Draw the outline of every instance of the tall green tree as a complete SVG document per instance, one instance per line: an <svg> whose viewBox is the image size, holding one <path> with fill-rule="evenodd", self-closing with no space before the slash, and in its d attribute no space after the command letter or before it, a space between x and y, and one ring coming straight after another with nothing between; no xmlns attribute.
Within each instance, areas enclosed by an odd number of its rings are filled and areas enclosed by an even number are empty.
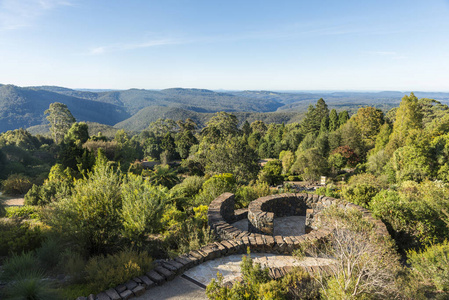
<svg viewBox="0 0 449 300"><path fill-rule="evenodd" d="M400 147L404 146L410 130L417 129L422 129L422 112L416 96L412 93L410 93L410 96L404 96L402 99L399 107L396 114L396 119L393 125L393 130L388 144L386 147L386 152L391 155L394 151Z"/></svg>
<svg viewBox="0 0 449 300"><path fill-rule="evenodd" d="M206 127L201 131L202 138L209 142L215 143L230 136L234 136L239 133L238 124L238 120L236 116L232 114L224 112L218 112L206 123Z"/></svg>
<svg viewBox="0 0 449 300"><path fill-rule="evenodd" d="M316 133L320 131L322 120L329 117L329 110L327 105L321 97L317 102L316 107L309 105L305 118L301 123L302 130L303 134L312 133ZM329 121L325 121L327 124L323 125L323 131L325 126L326 128Z"/></svg>
<svg viewBox="0 0 449 300"><path fill-rule="evenodd" d="M345 124L349 119L349 115L348 111L344 110L345 111L341 111L338 115L339 121L339 126L341 126Z"/></svg>
<svg viewBox="0 0 449 300"><path fill-rule="evenodd" d="M73 141L77 144L81 145L87 141L89 139L88 126L85 122L76 122L78 123L73 123L71 127L65 136L64 139L67 143L69 141Z"/></svg>
<svg viewBox="0 0 449 300"><path fill-rule="evenodd" d="M382 125L384 124L384 117L383 112L379 109L372 107L360 107L357 112L351 119L359 130L362 138L369 147L374 147L376 137L380 130Z"/></svg>
<svg viewBox="0 0 449 300"><path fill-rule="evenodd" d="M329 131L331 132L337 130L339 126L339 122L338 115L335 109L333 109L330 111L329 118Z"/></svg>
<svg viewBox="0 0 449 300"><path fill-rule="evenodd" d="M44 112L49 116L46 117L50 124L50 130L52 134L54 141L58 144L63 141L65 135L71 127L76 120L75 119L66 105L58 102L50 103L49 109Z"/></svg>

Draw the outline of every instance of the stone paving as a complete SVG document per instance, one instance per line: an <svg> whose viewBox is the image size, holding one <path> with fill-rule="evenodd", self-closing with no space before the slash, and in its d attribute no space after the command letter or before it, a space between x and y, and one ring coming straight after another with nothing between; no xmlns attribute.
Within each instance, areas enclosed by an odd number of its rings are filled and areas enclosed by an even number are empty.
<svg viewBox="0 0 449 300"><path fill-rule="evenodd" d="M233 281L236 277L241 277L240 268L240 264L242 260L242 255L237 254L228 256L205 262L204 263L186 271L184 274L205 285L206 285L210 282L212 278L216 278L217 272L221 273L224 278L224 282ZM315 266L328 265L334 262L333 260L321 258L306 257L302 260L298 260L292 256L284 255L279 255L267 253L252 253L251 257L255 263L259 263L265 267L272 267L281 268L287 266Z"/></svg>
<svg viewBox="0 0 449 300"><path fill-rule="evenodd" d="M280 217L274 219L274 235L289 236L299 236L305 234L305 226L306 216L289 216L287 217ZM248 231L248 219L246 218L239 221L232 223L231 225L243 231Z"/></svg>
<svg viewBox="0 0 449 300"><path fill-rule="evenodd" d="M208 299L205 293L205 289L204 289L193 283L185 279L178 275L175 279L160 286L155 287L150 290L146 291L143 295L133 298L137 300L203 300Z"/></svg>

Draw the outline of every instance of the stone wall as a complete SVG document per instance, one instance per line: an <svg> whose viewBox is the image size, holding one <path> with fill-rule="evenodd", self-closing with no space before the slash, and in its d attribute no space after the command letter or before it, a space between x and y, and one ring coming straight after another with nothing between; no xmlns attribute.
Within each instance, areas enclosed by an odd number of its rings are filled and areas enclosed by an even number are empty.
<svg viewBox="0 0 449 300"><path fill-rule="evenodd" d="M289 216L306 216L306 226L310 227L313 220L313 215L322 209L319 208L324 207L323 201L323 197L317 195L285 193L286 194L272 195L259 198L251 202L248 207L248 231L251 232L272 235L274 230L275 218Z"/></svg>

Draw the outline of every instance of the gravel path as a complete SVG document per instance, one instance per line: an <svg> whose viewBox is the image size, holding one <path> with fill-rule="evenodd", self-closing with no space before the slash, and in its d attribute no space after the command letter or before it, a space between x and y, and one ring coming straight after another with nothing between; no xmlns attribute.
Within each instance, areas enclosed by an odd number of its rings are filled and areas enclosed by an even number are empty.
<svg viewBox="0 0 449 300"><path fill-rule="evenodd" d="M3 204L6 206L23 206L24 204L24 198L15 198L13 199L3 200Z"/></svg>

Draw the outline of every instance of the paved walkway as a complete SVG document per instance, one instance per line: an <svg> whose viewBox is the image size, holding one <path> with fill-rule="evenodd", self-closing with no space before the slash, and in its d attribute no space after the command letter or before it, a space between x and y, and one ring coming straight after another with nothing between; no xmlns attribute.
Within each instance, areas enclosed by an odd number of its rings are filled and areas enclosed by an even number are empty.
<svg viewBox="0 0 449 300"><path fill-rule="evenodd" d="M131 299L142 300L194 300L198 299L199 300L208 299L205 294L205 290L197 285L180 276L178 276L173 280L165 283L164 285L155 287L145 292L145 294L141 296Z"/></svg>
<svg viewBox="0 0 449 300"><path fill-rule="evenodd" d="M241 276L240 269L240 265L242 258L241 254L228 256L205 262L186 271L183 275L179 276L163 285L148 290L145 294L133 299L140 300L164 300L162 299L174 300L207 299L204 287L208 285L212 278L216 278L217 272L220 272L224 278L224 282L231 281L236 278ZM266 267L305 266L329 265L332 261L328 259L319 259L307 257L299 261L292 256L271 254L267 253L252 253L251 256L254 261ZM275 218L274 235L290 235L295 236L305 234L305 216L290 216L290 217ZM244 219L231 225L243 230L247 231L248 223L248 219Z"/></svg>
<svg viewBox="0 0 449 300"><path fill-rule="evenodd" d="M149 290L143 295L133 299L144 300L157 300L168 299L172 300L189 299L207 299L204 287L210 282L212 278L216 278L217 272L220 272L224 278L224 282L231 281L236 278L241 276L240 269L240 265L242 258L242 254L236 254L205 262L188 270L182 275L177 277L172 281L168 282L161 286L156 287ZM266 267L303 266L314 266L327 265L333 262L329 259L306 257L302 260L298 260L292 256L284 255L279 255L267 253L251 253L252 260Z"/></svg>
<svg viewBox="0 0 449 300"><path fill-rule="evenodd" d="M278 235L287 236L299 236L305 234L305 224L306 216L289 216L287 217L279 217L274 219L274 236ZM235 227L243 231L248 231L248 219L246 218L231 224Z"/></svg>

